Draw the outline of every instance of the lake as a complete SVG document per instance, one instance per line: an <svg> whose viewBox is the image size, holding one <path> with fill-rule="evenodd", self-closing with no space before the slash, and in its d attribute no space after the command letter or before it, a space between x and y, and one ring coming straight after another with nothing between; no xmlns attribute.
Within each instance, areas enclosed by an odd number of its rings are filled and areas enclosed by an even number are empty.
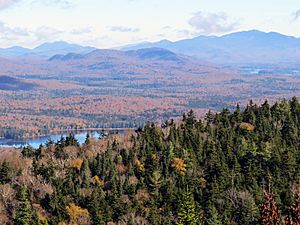
<svg viewBox="0 0 300 225"><path fill-rule="evenodd" d="M50 140L56 142L61 139L62 134L65 138L68 134L69 133L65 133L61 134L57 134L41 137L30 138L22 139L0 139L0 147L13 147L18 148L27 146L31 146L34 148L38 148L41 144L45 144ZM90 136L90 137L99 138L101 135L101 131L92 131L94 132L86 131L82 131L84 132L75 133L73 132L76 138L81 145L85 142L87 134L91 135ZM123 133L126 131L124 130L118 130L118 133Z"/></svg>

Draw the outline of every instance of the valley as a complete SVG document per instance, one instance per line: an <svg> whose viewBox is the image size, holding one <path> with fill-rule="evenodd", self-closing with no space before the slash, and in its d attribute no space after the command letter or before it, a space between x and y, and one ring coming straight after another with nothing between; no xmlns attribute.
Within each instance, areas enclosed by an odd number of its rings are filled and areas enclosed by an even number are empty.
<svg viewBox="0 0 300 225"><path fill-rule="evenodd" d="M256 63L224 63L208 62L203 59L196 58L190 54L184 54L157 47L128 50L94 49L61 42L45 44L30 51L26 50L24 55L11 52L4 54L7 50L0 49L1 54L7 58L0 58L0 137L11 138L25 138L42 136L52 134L65 129L112 128L135 128L140 127L149 122L161 123L170 118L177 118L189 109L193 109L198 116L204 117L208 109L215 111L219 111L223 108L233 109L238 102L244 108L250 99L259 104L268 98L270 102L282 99L300 95L300 65L296 63L281 63L274 64L266 62Z"/></svg>

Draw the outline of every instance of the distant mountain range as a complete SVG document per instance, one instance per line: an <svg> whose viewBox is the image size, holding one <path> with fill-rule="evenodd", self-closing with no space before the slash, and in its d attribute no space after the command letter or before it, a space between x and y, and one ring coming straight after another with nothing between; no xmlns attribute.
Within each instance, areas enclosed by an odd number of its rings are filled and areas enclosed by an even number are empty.
<svg viewBox="0 0 300 225"><path fill-rule="evenodd" d="M178 55L187 55L199 60L208 62L226 64L274 63L298 63L300 60L300 38L285 35L274 32L267 33L256 30L250 31L246 31L233 33L222 36L202 36L173 42L166 40L152 43L148 42L122 47L118 49L125 52L129 55L138 55L142 59L159 58L178 61ZM97 49L93 47L86 47L75 44L71 44L61 41L60 42L48 43L43 44L33 49L24 48L19 46L0 49L0 57L7 58L25 58L29 57L42 58L50 58L50 60L59 60L82 59L84 55ZM150 47L151 51L147 50Z"/></svg>
<svg viewBox="0 0 300 225"><path fill-rule="evenodd" d="M182 40L174 42L166 40L152 43L148 42L135 45L126 46L120 49L125 50L134 50L144 48L150 48L155 47L167 49L174 52L196 57L196 58L207 61L217 63L274 63L298 63L300 60L300 38L284 35L274 32L267 33L255 30L246 31L229 34L220 37L214 36L200 36L195 38Z"/></svg>
<svg viewBox="0 0 300 225"><path fill-rule="evenodd" d="M91 58L91 56L95 56L96 55L106 61L108 59L111 57L117 59L115 58L123 57L132 58L142 60L157 60L168 61L181 62L185 59L187 59L187 56L181 56L174 53L166 49L153 47L154 48L149 48L133 50L124 51L116 50L103 50L97 49L87 54L67 53L69 54L58 54L53 56L49 58L49 61L61 61L82 60L86 60Z"/></svg>
<svg viewBox="0 0 300 225"><path fill-rule="evenodd" d="M60 41L59 42L47 43L45 43L33 49L25 48L18 46L7 48L1 48L0 51L0 57L8 58L25 57L52 57L53 55L60 54L74 53L81 54L85 54L90 52L96 49L97 48L90 47L86 47L75 44L71 44L66 42Z"/></svg>
<svg viewBox="0 0 300 225"><path fill-rule="evenodd" d="M59 79L71 79L81 77L98 77L102 79L106 77L110 78L116 76L120 79L127 79L127 77L140 76L149 78L158 77L161 79L180 77L187 77L191 76L204 77L214 74L223 74L229 71L225 69L219 72L219 68L209 63L203 63L199 60L192 57L174 53L168 50L160 48L147 48L143 49L124 51L108 49L106 50L97 49L85 54L72 53L62 54L57 54L48 58L41 58L27 57L19 59L15 58L10 59L0 58L0 75L5 75L14 77L48 79L48 78Z"/></svg>

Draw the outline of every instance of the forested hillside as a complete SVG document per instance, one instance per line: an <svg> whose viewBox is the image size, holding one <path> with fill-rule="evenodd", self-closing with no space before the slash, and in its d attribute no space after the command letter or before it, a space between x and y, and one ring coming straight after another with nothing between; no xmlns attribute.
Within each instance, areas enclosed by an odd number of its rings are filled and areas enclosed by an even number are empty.
<svg viewBox="0 0 300 225"><path fill-rule="evenodd" d="M180 225L257 224L269 225L286 224L300 224L300 150L299 146L300 122L300 106L297 98L290 100L283 100L271 106L266 102L260 107L251 102L243 111L238 105L234 113L226 110L216 114L208 112L205 120L197 120L192 111L183 116L182 121L167 121L160 127L150 124L132 133L121 135L111 135L100 140L87 137L85 144L80 147L72 135L55 143L50 142L36 150L26 148L20 153L15 152L1 155L0 162L0 224L35 225L77 224L82 225L91 224L95 225L108 224L176 224Z"/></svg>

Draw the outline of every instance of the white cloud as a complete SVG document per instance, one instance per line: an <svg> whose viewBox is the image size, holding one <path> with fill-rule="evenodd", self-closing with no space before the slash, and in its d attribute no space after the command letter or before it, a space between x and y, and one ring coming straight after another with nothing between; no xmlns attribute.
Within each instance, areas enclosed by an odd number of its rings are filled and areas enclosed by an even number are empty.
<svg viewBox="0 0 300 225"><path fill-rule="evenodd" d="M217 13L207 13L200 11L196 13L195 13L193 17L188 21L190 25L196 29L199 34L204 34L209 35L214 34L218 34L232 31L236 29L238 24L236 21L232 21L226 14L226 13L221 12Z"/></svg>
<svg viewBox="0 0 300 225"><path fill-rule="evenodd" d="M31 31L34 36L35 36L38 41L42 41L47 42L45 41L50 41L58 39L60 35L64 33L64 31L58 30L57 29L45 26L41 27L39 27L39 28L33 31Z"/></svg>
<svg viewBox="0 0 300 225"><path fill-rule="evenodd" d="M135 28L120 26L111 26L113 27L108 27L111 31L116 32L139 32L140 30L139 28Z"/></svg>
<svg viewBox="0 0 300 225"><path fill-rule="evenodd" d="M89 40L89 39L93 38L92 32L93 32L92 28L88 27L80 29L67 30L57 29L52 27L46 26L42 26L35 29L24 28L20 27L12 27L5 23L0 21L0 39L1 47L6 47L18 45L21 45L29 47L34 47L37 45L47 42L52 42L62 40L68 41L77 40L78 43L83 42L82 40L83 34L85 39Z"/></svg>
<svg viewBox="0 0 300 225"><path fill-rule="evenodd" d="M0 10L7 8L11 6L20 1L21 0L0 0Z"/></svg>
<svg viewBox="0 0 300 225"><path fill-rule="evenodd" d="M10 27L5 24L2 22L0 22L0 39L5 40L14 40L18 38L19 37L23 37L28 35L29 33L27 29L16 27Z"/></svg>

